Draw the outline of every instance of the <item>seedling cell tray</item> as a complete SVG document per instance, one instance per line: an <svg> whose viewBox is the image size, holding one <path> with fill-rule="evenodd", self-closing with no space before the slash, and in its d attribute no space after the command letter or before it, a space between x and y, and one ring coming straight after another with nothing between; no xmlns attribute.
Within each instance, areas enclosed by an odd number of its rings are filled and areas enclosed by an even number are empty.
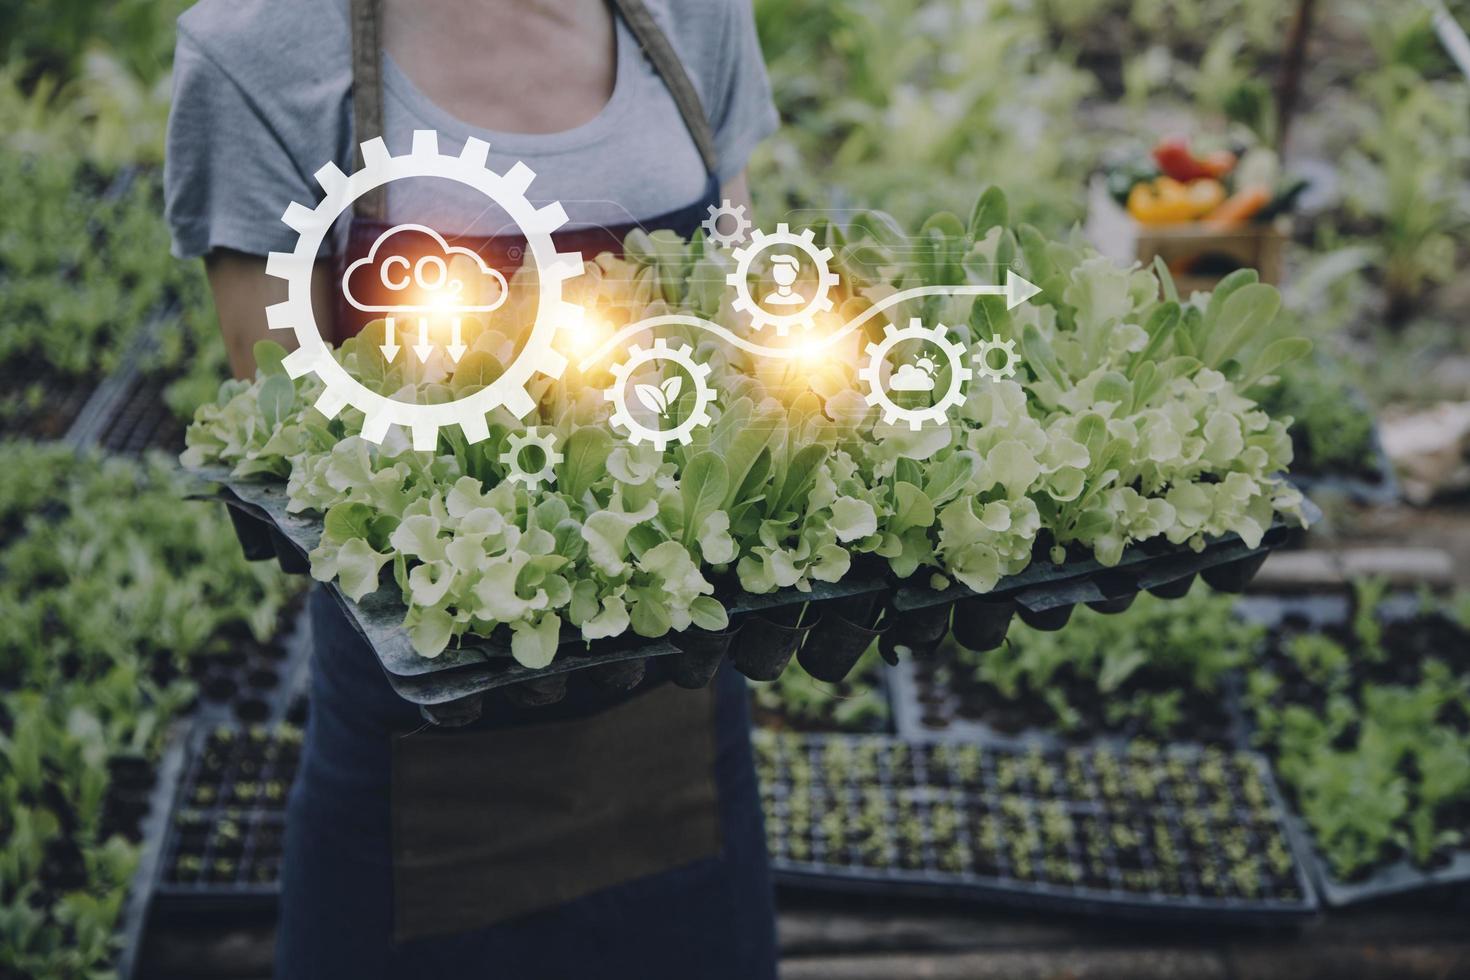
<svg viewBox="0 0 1470 980"><path fill-rule="evenodd" d="M270 914L277 903L287 795L298 768L302 734L300 729L290 724L273 726L199 725L192 734L173 809L163 833L155 874L154 897L157 914L175 921L220 915Z"/></svg>
<svg viewBox="0 0 1470 980"><path fill-rule="evenodd" d="M227 653L193 658L190 665L200 692L196 717L204 724L215 724L235 721L254 724L268 724L286 719L297 696L307 685L312 644L309 618L304 601L292 604L281 617L276 634L262 644L249 637L241 637Z"/></svg>
<svg viewBox="0 0 1470 980"><path fill-rule="evenodd" d="M1314 881L1326 905L1333 907L1347 906L1403 893L1446 887L1463 887L1470 883L1470 839L1464 840L1439 867L1425 869L1402 857L1379 865L1362 880L1346 881L1336 876L1328 859L1316 846L1313 832L1306 820L1293 809L1290 813L1290 825L1308 859ZM1241 612L1270 629L1278 627L1291 618L1314 629L1341 627L1350 617L1350 602L1344 594L1286 597L1258 596L1244 597L1240 603ZM1395 595L1388 598L1380 607L1386 622L1410 619L1418 608L1419 598L1408 595Z"/></svg>
<svg viewBox="0 0 1470 980"><path fill-rule="evenodd" d="M1062 750L1041 745L987 746L956 740L757 732L755 742L769 846L777 881L786 886L954 897L1096 914L1273 926L1312 917L1319 905L1288 830L1282 805L1263 758L1251 752L1097 745Z"/></svg>
<svg viewBox="0 0 1470 980"><path fill-rule="evenodd" d="M134 374L128 380L98 432L98 445L111 454L138 456L152 450L159 450L175 456L184 449L184 424L163 401L162 380L147 375Z"/></svg>
<svg viewBox="0 0 1470 980"><path fill-rule="evenodd" d="M929 672L939 665L906 660L888 672L890 699L896 733L909 738L950 737L987 743L1008 741L1020 737L1043 738L1060 745L1075 744L1078 738L1056 734L1045 728L1028 726L1002 730L980 718L967 716L959 695L936 681ZM1239 702L1240 677L1233 673L1226 676L1213 697L1220 707L1214 716L1193 725L1183 734L1188 740L1237 748L1248 747L1247 728ZM1081 737L1150 737L1146 732L1087 730Z"/></svg>
<svg viewBox="0 0 1470 980"><path fill-rule="evenodd" d="M181 723L173 729L155 770L155 781L149 796L148 811L139 825L142 843L139 859L131 881L121 920L119 935L121 940L116 972L120 980L131 980L136 974L138 960L153 904L154 890L158 878L164 838L172 815L172 809L190 738L189 723Z"/></svg>
<svg viewBox="0 0 1470 980"><path fill-rule="evenodd" d="M758 680L775 676L787 660L767 664L764 636L773 627L796 632L781 654L795 654L810 634L825 636L821 622L828 609L835 613L827 629L849 633L853 643L870 641L876 619L853 622L852 601L872 596L873 617L882 612L882 630L894 626L886 652L893 662L892 642L913 643L910 627L931 619L947 622L955 602L981 597L961 585L939 591L895 584L875 568L865 573L861 568L838 584L815 583L808 593L790 588L762 596L722 590L734 629L720 637L695 630L653 641L630 636L589 650L571 629L563 633L563 647L550 667L532 671L513 662L508 644L497 639L471 641L429 660L414 652L402 627L403 605L390 587L353 602L331 589L352 624L376 652L394 690L439 724L464 724L478 717L484 692L630 659L670 658L669 672L681 683L697 686L711 676L717 653L728 648L739 670ZM1144 589L1163 592L1199 574L1216 588L1240 591L1268 552L1288 540L1290 528L1279 520L1268 531L1257 549L1232 535L1210 542L1201 552L1151 543L1128 549L1117 566L1108 568L1087 557L1056 565L1042 558L1017 575L1003 580L983 600L1012 599L1028 614L1060 616L1078 602L1108 605ZM216 495L231 508L247 554L261 554L269 540L284 568L304 572L307 554L321 541L320 520L289 513L283 484L235 479L222 467L194 470L194 475L221 488ZM741 645L742 626L757 622L750 644ZM1320 516L1308 505L1309 521Z"/></svg>

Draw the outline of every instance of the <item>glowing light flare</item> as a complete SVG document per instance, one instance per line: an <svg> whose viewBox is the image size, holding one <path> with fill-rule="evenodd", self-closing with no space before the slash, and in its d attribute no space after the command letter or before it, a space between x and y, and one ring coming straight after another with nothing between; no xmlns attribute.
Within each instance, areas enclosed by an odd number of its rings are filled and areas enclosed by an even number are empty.
<svg viewBox="0 0 1470 980"><path fill-rule="evenodd" d="M557 339L556 346L564 352L580 358L588 355L606 340L613 332L612 325L600 315L577 306L574 313L569 312L566 318L558 324Z"/></svg>

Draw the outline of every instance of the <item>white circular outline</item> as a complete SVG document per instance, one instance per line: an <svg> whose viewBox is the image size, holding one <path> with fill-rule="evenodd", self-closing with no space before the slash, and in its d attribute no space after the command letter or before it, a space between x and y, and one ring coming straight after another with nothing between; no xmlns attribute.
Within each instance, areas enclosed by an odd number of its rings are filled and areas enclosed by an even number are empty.
<svg viewBox="0 0 1470 980"><path fill-rule="evenodd" d="M774 233L768 234L758 229L753 232L749 244L734 249L731 254L736 261L736 270L726 275L726 283L735 290L731 308L750 316L752 330L760 330L772 325L778 336L786 336L793 325L812 330L816 313L832 310L833 304L829 292L838 285L839 277L828 266L834 255L829 248L818 248L814 242L814 231L806 228L800 235L791 233L787 223L779 223ZM812 261L817 273L817 287L812 297L802 309L789 313L773 313L761 307L750 293L748 279L752 262L763 251L783 244L803 251Z"/></svg>
<svg viewBox="0 0 1470 980"><path fill-rule="evenodd" d="M1020 359L1015 348L1015 339L1008 338L1002 341L990 340L980 340L972 356L978 374L997 382L1002 381L1015 376ZM1007 356L1003 366L997 368L990 365L987 355L996 350L1002 351Z"/></svg>
<svg viewBox="0 0 1470 980"><path fill-rule="evenodd" d="M892 323L885 325L883 340L868 343L866 350L869 360L859 371L859 377L870 388L865 400L868 405L881 407L884 423L907 422L911 431L919 431L925 422L942 423L946 421L946 411L964 402L963 384L972 379L973 373L963 362L966 355L965 346L948 338L946 325L940 323L931 328L924 327L920 318L913 316L902 330ZM894 402L882 387L879 372L888 354L896 344L911 340L931 343L942 350L951 370L949 386L944 395L932 405L921 409L906 409Z"/></svg>
<svg viewBox="0 0 1470 980"><path fill-rule="evenodd" d="M677 348L669 347L665 339L659 337L651 348L641 348L636 344L629 346L629 358L611 368L615 380L613 385L604 391L604 398L614 404L614 411L609 420L611 424L622 427L628 434L628 441L634 445L649 441L660 452L670 443L687 443L695 429L712 421L707 408L715 399L715 391L706 383L711 370L710 366L693 361L691 345L685 344ZM669 360L679 365L693 379L696 395L695 404L688 417L671 430L653 429L637 421L628 410L626 399L627 381L635 369L652 360Z"/></svg>
<svg viewBox="0 0 1470 980"><path fill-rule="evenodd" d="M706 234L706 240L719 247L728 248L738 245L745 240L752 226L745 205L734 205L730 198L724 198L719 205L708 205L707 210L708 217L700 224ZM719 231L718 222L721 217L731 218L735 223L734 230L728 233Z"/></svg>
<svg viewBox="0 0 1470 980"><path fill-rule="evenodd" d="M315 407L330 419L350 404L366 415L361 436L369 442L382 443L392 424L411 429L414 449L433 451L440 427L458 423L470 444L489 437L486 414L502 406L520 419L536 407L526 388L535 373L560 378L568 360L551 346L560 325L581 314L581 307L562 298L563 283L584 272L580 252L558 253L551 235L568 220L559 201L537 209L525 195L536 174L520 161L502 175L486 169L489 143L469 137L459 155L440 154L435 130L415 130L410 153L392 157L381 137L360 144L365 166L348 177L333 162L325 165L314 174L326 195L314 209L293 201L281 219L299 235L294 251L269 253L266 274L287 281L289 298L266 309L269 328L294 331L300 346L282 361L291 378L315 372L325 385ZM311 277L320 247L336 219L367 191L406 177L439 177L468 185L500 204L525 237L537 270L539 296L536 318L521 352L494 382L467 396L438 404L411 404L378 394L350 375L335 358L317 327L311 303Z"/></svg>
<svg viewBox="0 0 1470 980"><path fill-rule="evenodd" d="M509 469L505 480L522 483L531 489L542 483L554 486L555 480L554 466L561 464L564 460L563 454L555 448L556 438L554 431L542 435L538 426L530 426L520 433L512 432L507 437L507 449L500 454L499 461ZM531 447L541 448L544 461L542 466L534 471L526 470L521 461L522 451Z"/></svg>

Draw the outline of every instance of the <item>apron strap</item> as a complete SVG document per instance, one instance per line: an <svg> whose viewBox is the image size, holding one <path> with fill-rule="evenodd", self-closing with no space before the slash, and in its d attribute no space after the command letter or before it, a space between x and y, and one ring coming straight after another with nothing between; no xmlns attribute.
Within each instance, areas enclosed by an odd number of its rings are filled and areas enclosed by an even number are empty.
<svg viewBox="0 0 1470 980"><path fill-rule="evenodd" d="M613 0L616 7L669 90L709 174L716 174L718 159L713 133L700 98L674 48L642 0Z"/></svg>
<svg viewBox="0 0 1470 980"><path fill-rule="evenodd" d="M667 87L710 176L716 173L718 158L713 132L698 94L674 48L642 0L612 0L614 5ZM352 51L354 138L357 145L383 135L383 109L381 75L381 0L351 0L350 13ZM356 198L353 215L363 220L386 221L386 186L380 186Z"/></svg>
<svg viewBox="0 0 1470 980"><path fill-rule="evenodd" d="M360 144L383 135L383 110L381 76L381 25L380 14L381 0L351 0L350 16L352 49L354 141L360 155ZM356 218L381 222L386 220L386 185L380 185L356 198L353 208Z"/></svg>

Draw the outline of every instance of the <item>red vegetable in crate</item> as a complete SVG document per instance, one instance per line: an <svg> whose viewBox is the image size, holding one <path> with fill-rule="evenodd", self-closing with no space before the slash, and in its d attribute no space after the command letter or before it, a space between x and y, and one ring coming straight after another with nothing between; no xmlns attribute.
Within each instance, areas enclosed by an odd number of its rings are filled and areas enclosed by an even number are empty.
<svg viewBox="0 0 1470 980"><path fill-rule="evenodd" d="M1206 178L1220 179L1232 171L1237 161L1236 155L1226 150L1217 151L1198 157L1193 154L1185 138L1171 138L1160 141L1155 147L1152 154L1161 171L1171 178L1183 182Z"/></svg>

